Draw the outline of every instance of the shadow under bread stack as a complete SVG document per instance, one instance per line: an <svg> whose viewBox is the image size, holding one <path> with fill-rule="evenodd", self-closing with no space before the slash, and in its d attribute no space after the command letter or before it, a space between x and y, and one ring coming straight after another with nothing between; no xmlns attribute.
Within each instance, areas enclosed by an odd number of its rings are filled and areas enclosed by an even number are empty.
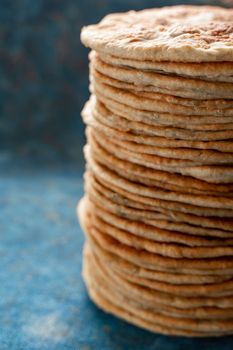
<svg viewBox="0 0 233 350"><path fill-rule="evenodd" d="M87 164L85 176L85 196L78 205L79 218L87 239L84 251L84 277L90 298L102 309L143 328L164 334L190 336L216 336L233 334L233 11L217 7L177 6L111 15L105 17L99 24L86 27L82 30L81 41L90 49L90 90L92 94L81 114L86 125L87 142L84 151Z"/></svg>

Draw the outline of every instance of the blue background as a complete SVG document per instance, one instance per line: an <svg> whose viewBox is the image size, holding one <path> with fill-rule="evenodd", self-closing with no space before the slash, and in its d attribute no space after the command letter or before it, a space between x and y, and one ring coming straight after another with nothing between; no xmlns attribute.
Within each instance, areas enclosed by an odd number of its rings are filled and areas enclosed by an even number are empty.
<svg viewBox="0 0 233 350"><path fill-rule="evenodd" d="M174 338L157 335L141 330L100 311L89 301L81 277L81 267L83 236L76 219L75 206L83 192L82 175L84 168L82 149L84 142L84 129L80 117L80 111L84 102L88 97L88 65L87 58L88 50L82 46L79 39L80 29L83 25L96 22L107 13L111 12L173 4L178 1L124 0L115 1L73 0L1 0L0 6L0 219L0 349L27 350L39 349L44 350L125 350L149 350L212 349L231 349L233 345L232 337L220 339L194 339ZM202 1L186 1L186 3L205 3Z"/></svg>

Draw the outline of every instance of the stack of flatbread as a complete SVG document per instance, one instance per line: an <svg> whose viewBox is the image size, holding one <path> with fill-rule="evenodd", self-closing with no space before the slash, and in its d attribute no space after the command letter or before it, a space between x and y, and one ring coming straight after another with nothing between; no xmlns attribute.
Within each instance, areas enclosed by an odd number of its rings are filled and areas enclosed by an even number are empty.
<svg viewBox="0 0 233 350"><path fill-rule="evenodd" d="M233 11L215 7L177 6L111 15L104 18L99 24L85 27L81 36L82 42L90 49L90 88L92 95L83 110L82 117L86 124L87 144L84 149L87 165L85 176L85 195L78 207L80 221L87 237L84 255L84 277L90 297L99 307L132 323L152 331L173 335L196 336L215 336L233 334Z"/></svg>

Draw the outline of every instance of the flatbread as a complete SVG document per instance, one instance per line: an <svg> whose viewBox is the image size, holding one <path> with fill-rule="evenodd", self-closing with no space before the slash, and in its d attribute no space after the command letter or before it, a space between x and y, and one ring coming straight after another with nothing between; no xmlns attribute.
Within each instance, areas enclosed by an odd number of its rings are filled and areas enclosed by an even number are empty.
<svg viewBox="0 0 233 350"><path fill-rule="evenodd" d="M146 251L133 248L120 243L119 241L105 234L90 227L87 231L84 229L89 241L99 245L104 249L128 261L144 268L169 272L202 274L212 275L225 274L232 274L233 270L233 260L231 257L227 257L202 259L191 259L183 258L177 259L165 257L154 253L150 253ZM84 211L84 216L86 209L81 209L81 212ZM79 215L80 220L84 219ZM81 205L85 205L83 201Z"/></svg>
<svg viewBox="0 0 233 350"><path fill-rule="evenodd" d="M151 155L167 158L181 160L191 160L196 163L199 163L203 165L210 164L222 164L233 165L233 153L227 153L211 150L201 150L181 148L175 148L163 147L141 144L137 142L126 140L128 136L126 136L120 132L116 132L116 133L109 128L107 130L101 127L95 129L95 135L98 134L103 140L107 140L109 136L112 136L111 140L115 140L112 142L121 149L123 149L140 154Z"/></svg>
<svg viewBox="0 0 233 350"><path fill-rule="evenodd" d="M122 277L116 273L117 269L114 269L112 265L106 265L103 260L102 266L106 270L105 274L107 274L109 269L113 269L110 273L111 278L114 283L121 286L121 288L129 292L132 296L136 297L144 302L153 303L159 303L166 306L172 305L177 308L186 310L192 308L211 307L209 308L217 307L223 309L232 308L232 296L217 297L205 296L196 296L192 297L180 296L174 295L167 292L158 291L129 281ZM99 261L102 261L100 256L95 253L100 249L102 255L103 250L96 245L92 245L93 241L91 243L87 243L90 248L92 253L99 258ZM153 271L157 274L159 271ZM152 270L144 270L146 271L150 271ZM177 276L181 276L178 273ZM189 276L192 278L192 275Z"/></svg>
<svg viewBox="0 0 233 350"><path fill-rule="evenodd" d="M162 99L161 93L165 96L174 94L173 90L165 91L158 90L160 91L155 90L149 86L145 88L142 86L140 91L139 87L135 87L130 85L125 86L124 84L116 82L111 84L103 82L99 79L94 79L92 74L91 83L92 83L90 91L93 91L98 98L102 94L106 97L110 98L116 101L127 105L134 108L155 112L163 113L167 113L179 115L190 116L200 116L200 120L202 116L218 116L219 119L224 118L232 118L233 114L233 107L224 109L219 106L219 110L215 105L213 108L203 108L192 106L186 106L181 104L169 102L166 101L166 98ZM161 97L157 99L157 92L159 92ZM174 96L169 96L170 99L174 99ZM202 95L204 100L206 95Z"/></svg>
<svg viewBox="0 0 233 350"><path fill-rule="evenodd" d="M213 150L202 150L187 148L178 148L164 147L158 144L159 145L148 145L144 143L140 144L140 135L135 135L128 132L120 131L106 125L101 122L95 117L91 114L91 111L89 111L88 119L85 119L88 125L95 129L95 134L98 133L105 139L111 137L115 144L130 151L161 156L167 158L184 159L188 159L205 164L233 164L233 153L227 152L221 152ZM153 137L150 137L150 138L153 143ZM156 142L156 136L155 138L155 144Z"/></svg>
<svg viewBox="0 0 233 350"><path fill-rule="evenodd" d="M229 130L209 131L205 130L203 131L187 130L183 128L178 128L169 126L157 125L152 126L147 124L128 120L127 119L112 113L102 105L99 109L96 109L94 104L87 103L84 108L81 114L85 123L93 125L95 127L107 132L115 132L117 138L122 138L124 135L124 138L131 137L133 141L140 143L140 138L145 139L149 136L147 140L153 140L153 136L155 136L155 144L157 136L166 138L175 140L179 139L183 140L204 141L213 141L228 140L233 137L233 130Z"/></svg>
<svg viewBox="0 0 233 350"><path fill-rule="evenodd" d="M99 24L82 29L81 39L85 45L91 48L90 59L90 90L93 95L82 111L82 117L86 125L87 144L84 150L86 160L85 195L78 205L78 217L87 240L84 256L83 276L91 299L104 310L151 331L184 336L217 336L233 334L233 121L233 11L211 6L187 6L186 5L106 16Z"/></svg>
<svg viewBox="0 0 233 350"><path fill-rule="evenodd" d="M196 237L189 234L186 238L182 238L184 242L182 246L181 240L182 234L177 232L154 228L149 231L150 226L145 224L143 226L140 221L135 221L133 226L129 221L117 218L114 214L109 214L102 210L97 206L93 206L93 202L90 206L91 218L91 222L93 226L93 232L97 231L109 235L123 244L140 250L144 250L152 253L159 254L166 257L177 258L201 259L217 257L232 257L233 255L232 239L219 240L219 241L213 239L208 241L208 239L202 239L203 243L200 247L197 242L201 242L201 239L195 239ZM180 237L174 242L171 238L175 236ZM231 289L230 293L233 293L233 286L232 282L229 288ZM101 214L105 215L102 220ZM224 290L222 286L222 293ZM229 246L227 243L228 240Z"/></svg>
<svg viewBox="0 0 233 350"><path fill-rule="evenodd" d="M151 125L156 125L158 124L176 126L192 129L193 127L202 130L202 125L208 129L208 127L214 124L221 124L225 125L233 122L233 118L224 116L224 118L220 118L219 116L215 116L209 115L205 116L193 115L189 115L175 114L174 111L171 113L161 112L150 110L143 110L139 104L136 108L132 106L130 100L128 103L123 99L121 95L117 97L112 98L105 90L103 94L99 93L98 96L97 101L105 105L108 109L114 113L124 117L129 120L142 122Z"/></svg>
<svg viewBox="0 0 233 350"><path fill-rule="evenodd" d="M170 62L166 61L162 62L149 60L136 60L118 57L117 56L109 55L99 52L101 60L109 64L114 65L118 67L128 68L132 68L140 70L150 71L155 72L160 74L175 75L185 77L198 79L210 81L233 82L233 66L232 62L206 62L198 63Z"/></svg>
<svg viewBox="0 0 233 350"><path fill-rule="evenodd" d="M105 177L109 181L114 183L119 186L126 188L136 194L169 201L174 201L193 205L202 207L212 208L216 208L228 210L232 210L232 198L224 197L219 197L204 195L195 195L175 192L163 190L159 188L146 186L128 181L105 167L98 165L92 161L92 169L94 166L95 170L94 171L97 177L100 176ZM99 173L101 170L101 174Z"/></svg>
<svg viewBox="0 0 233 350"><path fill-rule="evenodd" d="M225 232L225 237L229 237L228 234L230 235L233 230L233 219L225 217L226 218L199 216L176 211L162 206L155 206L144 204L138 201L135 201L122 195L117 192L116 193L117 187L110 188L106 187L106 183L97 181L97 179L88 171L85 176L85 184L87 191L91 182L92 186L94 183L94 188L103 193L104 197L108 199L115 204L121 207L126 206L134 211L135 209L147 218L151 220L155 220L158 218L158 214L175 223L183 223L201 227L206 228L217 228ZM123 193L127 195L126 191Z"/></svg>
<svg viewBox="0 0 233 350"><path fill-rule="evenodd" d="M88 291L90 297L100 308L109 313L109 312L133 324L151 331L169 335L190 336L198 336L196 337L205 336L203 337L209 336L213 336L213 333L194 332L186 330L179 330L171 328L166 325L162 326L156 323L152 322L146 320L140 316L137 316L142 314L142 310L138 309L131 309L131 311L127 310L123 307L117 303L116 299L112 300L112 297L107 299L103 292L99 292L99 287L95 288L97 284L92 282L94 281L90 277L89 271L92 269L87 269L87 262L84 267L84 270L83 274L84 278ZM216 333L215 331L214 336L221 335L223 334ZM125 299L125 304L127 304L126 301Z"/></svg>
<svg viewBox="0 0 233 350"><path fill-rule="evenodd" d="M232 10L219 7L181 5L183 6L166 7L159 9L150 9L137 12L133 11L108 15L98 24L84 27L81 34L81 41L87 46L97 51L123 58L158 61L185 62L210 62L233 61L232 34Z"/></svg>
<svg viewBox="0 0 233 350"><path fill-rule="evenodd" d="M168 178L170 177L166 174L170 174L170 173L155 171L150 173L149 177L146 177L147 170L143 174L143 167L138 166L135 173L133 172L133 168L128 161L125 165L123 161L116 159L116 164L109 159L108 154L106 158L102 158L98 152L91 150L92 156L96 161L114 171L122 177L133 182L139 183L151 187L155 187L160 188L164 190L169 190L184 193L194 194L201 195L210 195L217 196L232 197L232 193L231 184L229 186L229 190L224 188L223 185L218 185L218 188L211 189L211 187L205 189L205 183L200 185L201 189L196 188L196 184L192 184L192 178L182 177L180 180L178 176L177 186L174 182L176 176ZM190 187L186 187L187 184L190 183ZM223 190L218 191L222 186ZM167 176L167 183L165 180ZM86 148L86 154L88 151Z"/></svg>
<svg viewBox="0 0 233 350"><path fill-rule="evenodd" d="M232 211L231 209L208 207L193 205L188 203L184 203L177 201L170 201L167 196L166 200L158 198L161 195L156 190L152 191L148 190L146 186L144 186L130 182L113 172L99 164L95 162L90 158L88 162L89 169L92 171L97 180L115 192L128 198L138 203L140 203L156 208L163 208L169 210L169 209L182 212L196 215L207 216L214 216L221 217L232 218ZM215 197L217 203L218 201L219 197Z"/></svg>
<svg viewBox="0 0 233 350"><path fill-rule="evenodd" d="M90 56L90 82L97 85L99 84L103 84L115 87L120 89L127 90L133 92L137 95L140 90L140 96L155 100L159 102L166 102L169 104L175 105L178 109L180 105L183 112L188 111L190 107L200 115L201 115L200 111L206 111L207 115L211 112L217 115L222 115L226 114L230 116L232 114L233 100L224 98L218 99L198 99L181 97L174 95L173 91L161 93L155 91L151 92L151 88L147 85L142 91L142 86L132 83L134 82L126 82L101 73L101 69L98 70L94 68L97 61L102 65L103 61L98 59L99 55L95 52L91 52ZM110 63L106 67L112 66ZM140 71L134 70L137 72L145 72L138 70ZM215 111L214 109L219 109L219 111ZM131 73L134 72L133 69Z"/></svg>
<svg viewBox="0 0 233 350"><path fill-rule="evenodd" d="M133 306L140 307L145 310L151 310L149 311L160 313L164 315L175 317L198 319L204 319L208 320L215 319L225 319L232 318L233 314L233 308L225 309L218 308L214 307L191 308L185 309L176 308L171 305L163 305L155 301L153 303L143 300L139 299L134 295L128 293L128 291L116 284L114 282L111 278L111 274L115 272L110 270L112 269L105 268L101 261L95 255L93 251L89 247L89 251L86 253L85 257L92 266L91 272L93 277L93 281L96 285L100 286L104 294L108 294L109 288L113 292L112 296L115 299L122 299L122 304L123 306L126 298L128 299L128 303ZM93 268L94 266L98 268Z"/></svg>
<svg viewBox="0 0 233 350"><path fill-rule="evenodd" d="M213 184L190 177L158 170L152 169L132 163L128 161L119 159L99 146L95 141L92 148L91 145L86 145L84 151L87 156L91 153L93 158L97 160L101 164L114 171L123 177L134 182L143 183L150 186L156 186L156 182L159 182L163 184L162 187L165 188L170 185L168 184L175 186L176 191L182 188L181 192L186 193L193 193L192 189L198 190L203 194L213 193L214 195L219 194L223 194L223 196L227 196L227 194L231 194L233 188L231 184Z"/></svg>
<svg viewBox="0 0 233 350"><path fill-rule="evenodd" d="M172 134L168 137L162 137L157 135L161 134L161 129L154 124L153 126L149 125L148 124L148 128L158 128L154 135L147 135L143 133L137 132L139 133L134 133L128 132L123 135L126 140L142 144L155 146L159 147L176 148L188 148L195 149L212 150L216 150L220 152L232 153L233 151L232 140L228 140L220 141L222 140L214 141L201 141L181 140L176 138L174 133L171 139ZM82 112L82 116L86 124L91 125L98 129L98 124L90 114L86 107ZM107 129L106 125L102 126L102 130ZM111 114L107 117L111 118Z"/></svg>
<svg viewBox="0 0 233 350"><path fill-rule="evenodd" d="M102 74L125 84L133 84L136 91L151 92L160 93L177 96L178 97L190 98L203 100L204 99L233 99L233 84L231 83L211 82L175 76L169 76L151 72L134 70L125 68L118 67L102 62L99 57L93 58L91 63L93 68Z"/></svg>
<svg viewBox="0 0 233 350"><path fill-rule="evenodd" d="M187 176L191 176L198 179L212 183L233 183L233 168L230 164L224 165L202 165L201 162L194 162L187 160L179 160L172 158L168 158L137 153L121 148L120 148L111 141L109 139L107 145L102 138L98 137L98 133L94 134L89 128L88 133L88 140L93 139L103 148L108 150L110 152L116 157L122 160L130 161L132 163L152 169L171 172L172 173L176 173Z"/></svg>
<svg viewBox="0 0 233 350"><path fill-rule="evenodd" d="M149 225L157 227L161 229L167 229L173 231L180 232L197 236L227 238L233 237L233 231L227 231L218 229L208 228L203 227L189 224L182 222L172 221L172 217L163 213L156 211L152 212L140 209L132 208L122 204L115 203L106 197L104 195L105 189L99 184L93 178L90 173L87 173L85 177L85 189L89 199L97 205L110 212L123 218L125 218L134 222L139 221Z"/></svg>
<svg viewBox="0 0 233 350"><path fill-rule="evenodd" d="M85 258L91 261L92 265L93 277L101 277L101 281L100 285L105 288L110 285L116 291L123 296L126 296L133 301L142 306L149 305L151 310L157 310L157 312L168 314L177 313L181 317L187 318L191 316L195 319L195 318L199 319L224 318L222 319L232 317L232 308L227 309L225 308L205 307L201 308L189 307L191 308L179 308L171 306L158 304L155 299L153 304L147 300L148 301L138 299L135 294L129 296L127 289L128 288L124 288L124 283L122 289L119 284L114 283L112 276L116 272L112 271L110 267L105 265L95 254L95 253L88 245L88 250L85 254ZM117 279L121 280L124 278L117 274ZM193 314L190 313L193 312Z"/></svg>
<svg viewBox="0 0 233 350"><path fill-rule="evenodd" d="M97 100L95 96L92 94L89 100L84 107L83 112L87 108L91 108L92 111L100 117L104 118L105 121L110 119L109 123L114 121L115 128L121 126L126 131L133 131L137 134L154 135L157 127L159 126L163 126L182 129L190 132L190 130L195 133L200 132L201 130L203 137L205 132L209 133L213 132L217 133L233 129L233 123L225 123L201 124L195 124L185 123L183 117L183 124L181 120L180 126L168 125L159 123L156 123L156 119L153 124L149 123L147 125L146 121L138 121L129 113L123 115L110 111L104 104ZM120 121L120 123L117 122Z"/></svg>
<svg viewBox="0 0 233 350"><path fill-rule="evenodd" d="M175 273L171 273L152 270L142 268L131 263L105 250L104 250L99 246L95 245L92 249L93 253L102 261L105 266L109 266L113 271L116 271L137 277L152 280L164 282L168 281L173 284L178 285L199 285L217 283L230 280L233 276L207 275L190 275Z"/></svg>
<svg viewBox="0 0 233 350"><path fill-rule="evenodd" d="M154 253L150 253L143 250L136 249L122 244L118 241L98 231L91 228L89 232L85 232L90 243L91 244L96 244L102 247L102 249L106 250L113 254L117 255L118 257L123 258L132 263L143 268L159 271L163 271L171 273L178 273L208 275L228 275L233 273L232 262L232 258L226 258L192 259L183 258L177 259L165 257Z"/></svg>

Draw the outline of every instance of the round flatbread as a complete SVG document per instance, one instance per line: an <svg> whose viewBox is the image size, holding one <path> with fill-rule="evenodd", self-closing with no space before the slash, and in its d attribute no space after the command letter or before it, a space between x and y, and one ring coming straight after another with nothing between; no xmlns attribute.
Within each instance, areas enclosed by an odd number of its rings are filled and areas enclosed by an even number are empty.
<svg viewBox="0 0 233 350"><path fill-rule="evenodd" d="M130 89L131 83L134 87L135 91L141 91L145 93L160 93L185 98L205 100L220 99L233 99L233 84L231 83L212 82L180 77L174 76L169 76L156 73L153 72L141 71L117 67L110 65L101 61L99 57L95 57L91 63L91 67L106 76L112 79L117 83L119 88L123 88Z"/></svg>
<svg viewBox="0 0 233 350"><path fill-rule="evenodd" d="M206 62L198 63L170 62L166 61L162 62L149 60L136 60L118 57L117 56L109 55L99 52L99 55L102 61L115 66L127 68L132 68L140 70L150 71L162 74L173 75L204 80L211 81L229 82L233 82L233 66L232 62Z"/></svg>
<svg viewBox="0 0 233 350"><path fill-rule="evenodd" d="M167 7L159 9L150 9L137 12L133 11L108 15L98 24L84 27L81 34L81 39L84 45L101 52L119 57L134 59L158 61L187 62L200 62L233 61L232 18L233 14L233 10L218 7L204 6L191 6L183 5L181 6Z"/></svg>

